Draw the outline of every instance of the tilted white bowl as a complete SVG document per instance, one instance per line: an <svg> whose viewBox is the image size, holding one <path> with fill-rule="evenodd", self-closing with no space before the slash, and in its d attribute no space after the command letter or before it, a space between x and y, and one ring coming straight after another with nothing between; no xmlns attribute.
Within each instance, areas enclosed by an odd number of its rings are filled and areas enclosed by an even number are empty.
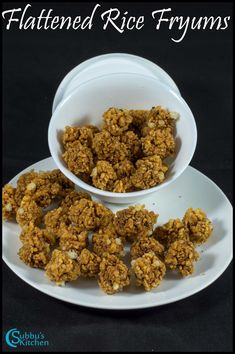
<svg viewBox="0 0 235 354"><path fill-rule="evenodd" d="M156 78L160 81L164 83L175 92L180 95L179 89L170 75L162 68L154 62L142 57L126 53L107 53L90 58L80 63L65 75L58 87L54 97L52 108L52 112L53 114L58 104L79 85L84 82L102 75L127 72L130 73L135 73Z"/></svg>
<svg viewBox="0 0 235 354"><path fill-rule="evenodd" d="M83 83L75 89L63 100L58 105L51 118L49 126L48 135L49 148L52 156L56 164L63 174L76 184L79 188L88 192L105 201L113 203L125 203L140 202L150 193L156 192L160 189L166 187L182 174L191 161L196 147L197 135L196 125L192 112L182 97L178 95L167 86L158 80L144 75L132 73L116 73L101 76ZM179 113L180 117L176 124L176 152L175 157L171 159L168 172L163 183L149 189L126 193L116 193L101 190L93 186L87 184L80 179L69 170L62 158L63 148L61 142L61 136L65 126L80 126L88 124L92 124L100 127L102 120L102 114L110 107L116 107L130 109L149 109L155 105L160 105L168 109Z"/></svg>

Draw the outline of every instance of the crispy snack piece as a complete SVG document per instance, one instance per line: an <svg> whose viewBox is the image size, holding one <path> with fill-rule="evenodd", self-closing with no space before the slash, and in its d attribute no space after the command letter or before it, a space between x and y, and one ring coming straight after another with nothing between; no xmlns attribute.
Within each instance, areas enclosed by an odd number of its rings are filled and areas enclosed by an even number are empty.
<svg viewBox="0 0 235 354"><path fill-rule="evenodd" d="M75 223L81 230L94 230L98 228L107 226L113 219L113 215L112 211L100 203L99 203L85 199L81 199L80 201L77 201L70 207L68 216L71 222Z"/></svg>
<svg viewBox="0 0 235 354"><path fill-rule="evenodd" d="M93 247L93 251L98 255L101 257L105 257L109 255L109 254L113 254L119 257L125 255L124 250L122 239L118 237L118 236L115 231L116 230L111 231L109 227L103 229L99 229L95 234L94 232L92 239Z"/></svg>
<svg viewBox="0 0 235 354"><path fill-rule="evenodd" d="M131 181L129 177L126 177L119 179L114 182L113 189L112 191L118 193L130 192L134 189Z"/></svg>
<svg viewBox="0 0 235 354"><path fill-rule="evenodd" d="M160 106L156 106L151 109L148 114L146 118L145 124L143 127L142 132L143 136L144 136L149 133L149 130L154 128L155 129L164 129L168 128L173 132L175 125L176 121L179 117L179 114L175 112L170 112Z"/></svg>
<svg viewBox="0 0 235 354"><path fill-rule="evenodd" d="M150 129L148 133L145 137L141 138L142 150L144 155L147 156L157 155L161 157L163 159L174 154L175 150L175 141L172 132L170 128L165 128L167 129Z"/></svg>
<svg viewBox="0 0 235 354"><path fill-rule="evenodd" d="M136 285L139 286L143 286L145 290L146 291L150 291L150 290L159 286L165 274L166 270L165 264L160 260L160 258L155 255L154 252L149 252L147 253L146 253L142 256L134 260L133 259L131 263L132 267L132 270L135 275L136 279Z"/></svg>
<svg viewBox="0 0 235 354"><path fill-rule="evenodd" d="M115 108L111 107L113 108L109 108L103 115L103 118L104 124L103 128L108 131L113 135L116 136L122 135L123 132L127 130L129 126L132 122L132 116L130 115L128 110Z"/></svg>
<svg viewBox="0 0 235 354"><path fill-rule="evenodd" d="M75 184L68 179L59 169L55 169L50 172L51 178L50 176L51 181L57 182L61 186L60 197L65 197L69 192L74 190L75 188Z"/></svg>
<svg viewBox="0 0 235 354"><path fill-rule="evenodd" d="M88 240L88 232L86 231L81 231L80 228L75 225L70 224L69 226L63 225L60 229L60 239L59 241L60 249L64 251L70 251L68 250L76 251L78 255L86 246L87 248Z"/></svg>
<svg viewBox="0 0 235 354"><path fill-rule="evenodd" d="M15 201L19 207L22 200L25 195L29 195L39 206L45 208L52 204L55 200L63 196L70 190L74 188L74 184L67 179L58 169L44 172L39 172L31 171L21 175L17 182L17 187L15 193Z"/></svg>
<svg viewBox="0 0 235 354"><path fill-rule="evenodd" d="M114 225L117 232L122 237L126 240L130 240L132 241L142 236L151 234L153 229L153 225L156 223L158 215L153 212L148 210L144 208L144 205L137 205L135 206L131 206L125 209L121 210L116 213L116 217L114 219Z"/></svg>
<svg viewBox="0 0 235 354"><path fill-rule="evenodd" d="M149 112L149 110L129 110L129 113L132 117L132 125L135 127L140 131L143 126L145 125L147 116L148 116Z"/></svg>
<svg viewBox="0 0 235 354"><path fill-rule="evenodd" d="M79 127L66 126L63 133L62 138L62 142L65 149L66 149L70 146L76 141L79 139Z"/></svg>
<svg viewBox="0 0 235 354"><path fill-rule="evenodd" d="M50 251L50 244L46 240L45 232L32 224L31 224L23 230L20 236L21 241L23 242L23 246L20 249L18 254L21 260L26 264L31 267L44 269L46 265L49 261Z"/></svg>
<svg viewBox="0 0 235 354"><path fill-rule="evenodd" d="M129 192L133 190L133 186L130 177L135 171L135 168L133 164L130 160L126 159L124 160L119 162L114 165L113 167L117 175L117 180L114 182L112 191L118 193Z"/></svg>
<svg viewBox="0 0 235 354"><path fill-rule="evenodd" d="M32 188L34 190L36 189L35 186L30 184L32 180L36 178L37 177L39 173L33 170L29 171L31 172L27 172L21 175L20 176L17 182L17 186L15 192L15 199L18 206L20 206L21 201L25 194L27 190L27 186L29 186L28 189Z"/></svg>
<svg viewBox="0 0 235 354"><path fill-rule="evenodd" d="M157 155L153 155L153 156L146 157L137 161L136 164L136 171L131 177L131 181L134 187L138 188L139 189L147 189L153 187L158 184L162 183L165 178L165 173L166 173L168 169L167 165L162 162L161 158Z"/></svg>
<svg viewBox="0 0 235 354"><path fill-rule="evenodd" d="M136 259L143 256L145 253L152 252L156 255L161 259L163 258L164 254L164 250L165 250L163 245L152 237L148 237L144 236L146 237L141 237L140 239L135 241L131 246L130 250L130 254L132 259Z"/></svg>
<svg viewBox="0 0 235 354"><path fill-rule="evenodd" d="M26 226L27 225L32 222L33 224L38 225L42 222L43 217L43 213L42 208L37 205L34 200L32 200L31 196L25 195L22 200L19 208L17 209L16 218L17 223L22 227Z"/></svg>
<svg viewBox="0 0 235 354"><path fill-rule="evenodd" d="M183 240L189 240L189 234L184 224L181 220L177 218L178 219L171 219L166 223L163 225L156 228L153 233L153 236L167 248L175 241L180 239Z"/></svg>
<svg viewBox="0 0 235 354"><path fill-rule="evenodd" d="M119 258L114 255L108 255L107 257L103 258L100 264L100 271L98 277L98 282L100 287L105 293L109 295L122 291L124 287L130 285L130 272L128 268Z"/></svg>
<svg viewBox="0 0 235 354"><path fill-rule="evenodd" d="M71 144L63 154L62 156L68 167L70 171L74 173L76 175L78 175L82 173L91 173L92 170L94 166L93 155L91 149L86 146L81 144L80 141L76 141Z"/></svg>
<svg viewBox="0 0 235 354"><path fill-rule="evenodd" d="M46 227L45 231L48 237L51 238L58 239L60 236L60 229L63 224L67 225L69 224L69 220L67 215L65 209L61 207L48 211L44 217L44 222Z"/></svg>
<svg viewBox="0 0 235 354"><path fill-rule="evenodd" d="M117 178L116 172L110 163L106 161L100 160L102 161L98 161L91 174L93 185L98 188L104 190L112 190L114 182Z"/></svg>
<svg viewBox="0 0 235 354"><path fill-rule="evenodd" d="M100 230L102 231L100 232L105 232L110 238L114 238L119 237L118 232L117 234L116 229L113 222L113 220L115 215L113 213L113 216L109 223L108 223L104 226L101 227L96 230L98 232Z"/></svg>
<svg viewBox="0 0 235 354"><path fill-rule="evenodd" d="M120 141L120 137L116 137L111 135L109 132L104 130L96 134L95 134L92 145L92 149L98 160L105 160L111 163L112 164L114 164L127 158L128 154L127 146L123 143Z"/></svg>
<svg viewBox="0 0 235 354"><path fill-rule="evenodd" d="M35 201L38 205L45 208L51 205L60 195L62 191L62 189L61 185L57 182L51 181L49 175L47 179L46 174L35 178L32 181L26 188L27 188L26 195L30 195Z"/></svg>
<svg viewBox="0 0 235 354"><path fill-rule="evenodd" d="M102 228L106 227L111 223L113 222L114 216L113 212L108 208L103 205L102 203L94 202L94 208L96 216L96 220L97 228Z"/></svg>
<svg viewBox="0 0 235 354"><path fill-rule="evenodd" d="M188 229L190 241L191 241L196 244L201 244L207 241L210 235L212 234L213 228L212 222L209 220L203 210L199 208L195 209L189 208L186 212L183 218L184 226Z"/></svg>
<svg viewBox="0 0 235 354"><path fill-rule="evenodd" d="M12 186L9 184L7 184L3 187L2 192L2 215L4 220L11 220L15 218L18 207L15 199L15 195L16 189Z"/></svg>
<svg viewBox="0 0 235 354"><path fill-rule="evenodd" d="M81 144L86 146L90 148L92 144L92 141L94 136L99 130L98 128L92 125L85 125L87 126L80 127L76 127L66 126L62 137L62 142L65 149L68 149L75 141L79 141Z"/></svg>
<svg viewBox="0 0 235 354"><path fill-rule="evenodd" d="M47 265L45 269L46 269L46 274L50 280L56 282L56 285L64 285L66 281L67 282L76 280L80 275L80 268L78 262L74 260L73 256L70 252L66 252L56 249L52 252L52 256L50 261Z"/></svg>
<svg viewBox="0 0 235 354"><path fill-rule="evenodd" d="M31 239L34 237L38 237L51 245L54 245L56 239L52 235L47 233L46 230L47 229L42 229L35 225L34 223L30 222L29 224L24 226L22 230L20 235L20 239L23 244L29 242L27 241Z"/></svg>
<svg viewBox="0 0 235 354"><path fill-rule="evenodd" d="M121 142L125 144L127 148L128 154L129 159L134 160L135 160L140 157L142 153L141 150L141 142L137 134L136 134L132 131L125 131L121 136Z"/></svg>
<svg viewBox="0 0 235 354"><path fill-rule="evenodd" d="M64 211L64 213L67 213L69 209L75 202L76 201L78 201L82 199L86 199L91 200L91 196L87 192L79 191L79 192L75 190L72 190L68 192L62 200L60 204L60 206Z"/></svg>
<svg viewBox="0 0 235 354"><path fill-rule="evenodd" d="M86 248L84 248L81 252L78 258L79 266L80 266L81 276L91 278L89 277L94 277L98 276L101 259L98 255L93 252L90 251Z"/></svg>
<svg viewBox="0 0 235 354"><path fill-rule="evenodd" d="M76 176L79 178L84 182L88 184L92 185L92 179L90 175L90 173L81 173ZM95 164L95 161L94 162Z"/></svg>
<svg viewBox="0 0 235 354"><path fill-rule="evenodd" d="M193 263L197 260L198 260L199 256L198 252L196 251L192 242L186 240L180 239L175 241L170 245L170 246L166 253L165 258L165 263L169 268L174 270L175 269L183 276L187 276L193 273L194 269L194 267Z"/></svg>
<svg viewBox="0 0 235 354"><path fill-rule="evenodd" d="M114 166L113 167L116 173L118 179L123 179L121 178L129 177L135 172L135 168L133 163L130 160L126 159L114 164Z"/></svg>

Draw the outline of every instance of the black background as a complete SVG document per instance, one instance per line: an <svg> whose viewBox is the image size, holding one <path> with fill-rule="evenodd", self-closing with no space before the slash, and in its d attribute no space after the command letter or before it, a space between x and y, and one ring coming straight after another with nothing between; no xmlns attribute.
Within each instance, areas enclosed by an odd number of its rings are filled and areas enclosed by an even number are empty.
<svg viewBox="0 0 235 354"><path fill-rule="evenodd" d="M127 11L134 16L145 15L145 27L139 31L119 33L114 29L102 30L100 21L96 18L92 31L57 30L53 31L20 31L13 25L11 30L5 31L6 22L2 24L3 30L3 184L27 166L49 156L47 140L47 131L50 118L53 98L58 85L67 72L79 63L94 56L111 52L124 52L142 56L157 63L172 76L195 115L198 131L198 144L191 164L216 182L231 201L232 197L232 19L228 30L220 31L213 30L189 31L181 43L175 43L170 39L172 35L178 38L179 34L177 30L169 31L165 25L160 31L156 31L150 14L153 10L172 7L172 15L195 16L232 16L232 3L140 3L109 3L102 3L102 11L116 6L123 11ZM23 331L44 332L50 343L48 351L77 351L81 352L96 351L137 351L141 352L168 351L180 352L187 351L232 351L232 269L231 265L216 282L200 293L179 302L164 306L145 310L120 312L93 310L71 305L46 296L27 285L3 264L3 335L9 328L17 327ZM78 14L88 16L96 3L55 3L33 3L30 13L37 16L42 8L54 8L54 15L74 16ZM22 7L27 3L9 3L3 5L3 9ZM3 350L9 350L3 342Z"/></svg>

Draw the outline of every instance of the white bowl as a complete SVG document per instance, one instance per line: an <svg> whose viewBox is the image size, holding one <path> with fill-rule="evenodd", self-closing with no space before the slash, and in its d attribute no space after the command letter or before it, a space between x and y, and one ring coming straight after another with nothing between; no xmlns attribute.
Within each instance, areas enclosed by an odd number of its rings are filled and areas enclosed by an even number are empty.
<svg viewBox="0 0 235 354"><path fill-rule="evenodd" d="M53 114L58 104L75 88L82 83L99 76L116 73L124 72L142 74L148 76L154 77L168 86L175 92L180 95L180 92L174 80L170 77L168 73L155 63L148 60L142 57L125 53L109 53L93 57L79 64L66 75L61 82L56 92L53 103L52 110Z"/></svg>
<svg viewBox="0 0 235 354"><path fill-rule="evenodd" d="M60 171L72 181L81 189L93 194L98 198L113 203L131 203L140 201L149 194L156 192L160 189L166 187L180 176L189 164L193 156L195 150L197 138L197 133L195 121L192 112L182 97L178 95L166 85L154 78L139 74L131 73L117 73L100 76L83 83L75 89L63 100L58 105L53 114L49 125L48 136L49 148L52 156ZM160 105L168 109L180 113L180 118L176 124L176 155L170 162L169 168L166 178L163 183L149 189L126 193L116 193L101 190L85 183L71 172L68 169L62 158L62 154L61 135L66 125L72 126L90 124L100 126L102 119L102 114L110 107L117 107L129 109L149 109L155 105Z"/></svg>

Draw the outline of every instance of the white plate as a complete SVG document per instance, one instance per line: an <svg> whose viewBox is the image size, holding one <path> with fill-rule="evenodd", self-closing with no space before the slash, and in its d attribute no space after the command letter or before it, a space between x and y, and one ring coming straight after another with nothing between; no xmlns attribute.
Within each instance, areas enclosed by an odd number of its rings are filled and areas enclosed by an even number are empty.
<svg viewBox="0 0 235 354"><path fill-rule="evenodd" d="M48 295L64 301L83 306L106 309L114 309L118 310L146 308L174 302L194 294L205 288L217 279L227 267L232 259L232 206L221 190L206 176L189 166L185 171L173 184L142 200L147 209L156 211L160 215L157 223L162 224L170 218L182 217L187 207L199 207L203 209L214 224L214 230L212 236L206 244L198 248L201 256L195 267L195 272L192 276L183 279L172 273L167 274L160 286L154 290L148 293L132 285L121 293L110 296L104 294L98 287L96 280L83 280L79 279L75 282L69 283L64 287L57 287L44 276L44 271L30 268L20 261L17 255L20 244L19 237L20 229L14 222L3 222L3 259L13 272L30 285ZM28 170L49 170L56 167L51 157L32 165L12 179L10 183L15 185L19 175ZM125 206L105 204L115 212Z"/></svg>

